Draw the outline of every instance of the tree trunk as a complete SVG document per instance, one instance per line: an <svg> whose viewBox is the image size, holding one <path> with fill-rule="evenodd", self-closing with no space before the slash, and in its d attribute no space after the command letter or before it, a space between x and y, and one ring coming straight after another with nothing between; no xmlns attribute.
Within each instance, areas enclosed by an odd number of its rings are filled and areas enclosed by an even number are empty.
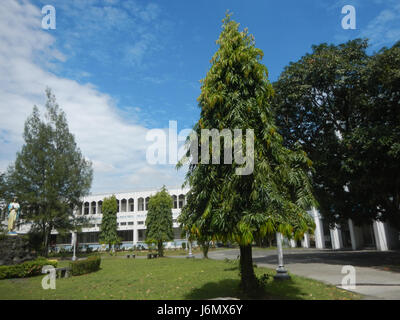
<svg viewBox="0 0 400 320"><path fill-rule="evenodd" d="M44 232L44 242L43 255L44 257L48 257L48 253L49 241L50 233L49 231L45 229Z"/></svg>
<svg viewBox="0 0 400 320"><path fill-rule="evenodd" d="M248 294L251 294L258 290L258 282L256 277L254 273L252 257L252 249L251 245L240 245L240 267L241 281L240 286L243 291Z"/></svg>
<svg viewBox="0 0 400 320"><path fill-rule="evenodd" d="M201 247L203 254L204 258L207 259L208 259L208 250L209 252L210 243L206 241L202 243L201 242Z"/></svg>
<svg viewBox="0 0 400 320"><path fill-rule="evenodd" d="M160 257L163 257L163 241L158 241L158 253Z"/></svg>

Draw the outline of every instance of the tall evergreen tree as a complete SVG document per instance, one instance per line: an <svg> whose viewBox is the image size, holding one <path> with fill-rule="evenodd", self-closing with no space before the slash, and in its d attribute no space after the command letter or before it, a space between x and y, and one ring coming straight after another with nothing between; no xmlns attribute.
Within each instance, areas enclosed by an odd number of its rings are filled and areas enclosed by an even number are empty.
<svg viewBox="0 0 400 320"><path fill-rule="evenodd" d="M239 33L239 24L233 21L228 14L223 21L223 29L217 42L219 48L211 60L211 67L202 83L201 93L198 99L201 110L200 118L193 131L200 137L202 129L254 129L254 154L245 155L254 158L254 169L252 174L244 175L236 175L236 169L242 165L235 162L231 164L202 164L200 155L198 163L192 162L189 167L185 183L190 186L185 210L190 217L190 221L198 226L207 225L206 230L213 230L215 237L224 241L236 241L240 247L240 262L241 286L244 291L250 293L260 286L254 273L252 258L252 243L258 238L279 231L290 237L294 234L298 238L306 232L312 232L314 225L312 220L306 211L315 203L312 193L309 177L311 162L300 148L292 151L282 146L282 139L275 126L270 105L273 89L269 82L267 69L261 62L264 53L255 47L254 37L248 33L247 29ZM246 146L247 137L243 137L241 143ZM201 155L201 147L199 143L197 154Z"/></svg>
<svg viewBox="0 0 400 320"><path fill-rule="evenodd" d="M103 199L102 208L102 219L100 231L99 238L100 243L107 244L108 246L108 250L110 251L112 247L120 243L120 238L119 240L117 229L118 229L117 222L117 213L118 209L117 200L114 194L110 197Z"/></svg>
<svg viewBox="0 0 400 320"><path fill-rule="evenodd" d="M149 199L148 210L146 221L146 238L153 241L157 243L158 252L159 256L163 257L163 242L170 241L174 239L173 228L173 217L172 215L173 201L167 190L165 186L163 186L162 189Z"/></svg>
<svg viewBox="0 0 400 320"><path fill-rule="evenodd" d="M43 254L47 256L50 235L52 230L56 230L62 233L76 229L83 223L82 218L73 217L73 209L80 205L81 198L89 192L92 180L92 170L91 163L85 159L76 144L74 136L69 131L66 115L58 105L55 98L50 89L46 89L47 100L46 105L46 118L42 120L38 108L34 106L32 115L25 121L24 136L25 143L17 154L14 165L9 167L7 174L6 200L10 201L16 195L22 207L22 217L25 221L32 222L32 230L41 233L43 241Z"/></svg>

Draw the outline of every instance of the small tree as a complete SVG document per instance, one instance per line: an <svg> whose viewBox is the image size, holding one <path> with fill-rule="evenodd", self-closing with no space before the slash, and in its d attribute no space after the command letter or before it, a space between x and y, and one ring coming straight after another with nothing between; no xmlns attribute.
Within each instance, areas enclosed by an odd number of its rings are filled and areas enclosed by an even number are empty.
<svg viewBox="0 0 400 320"><path fill-rule="evenodd" d="M2 178L1 196L7 204L16 195L22 209L21 219L32 223L31 231L39 233L42 239L42 254L47 256L51 231L56 230L60 233L77 229L84 221L86 217L75 217L72 210L80 205L81 198L89 192L92 180L92 170L91 163L86 160L77 146L74 136L69 130L66 115L58 105L55 98L50 89L47 89L46 113L44 119L41 115L38 108L34 106L33 111L26 121L23 134L24 144L17 154L14 165L9 167L6 176Z"/></svg>
<svg viewBox="0 0 400 320"><path fill-rule="evenodd" d="M118 244L120 240L117 233L117 201L115 195L108 198L104 198L103 201L102 210L103 214L100 233L99 238L100 243L108 244L109 247L108 250L110 253L111 246Z"/></svg>
<svg viewBox="0 0 400 320"><path fill-rule="evenodd" d="M150 197L148 211L146 221L146 238L154 240L157 244L159 256L163 257L163 241L170 241L174 239L173 230L172 212L173 202L171 196L169 195L165 186L163 186L161 190L154 196Z"/></svg>

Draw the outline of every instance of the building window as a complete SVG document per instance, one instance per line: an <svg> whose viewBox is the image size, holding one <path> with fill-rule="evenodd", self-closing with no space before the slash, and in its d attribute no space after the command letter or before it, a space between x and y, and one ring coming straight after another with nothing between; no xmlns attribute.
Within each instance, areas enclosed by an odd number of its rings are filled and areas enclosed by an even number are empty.
<svg viewBox="0 0 400 320"><path fill-rule="evenodd" d="M87 215L89 214L89 202L85 202L84 207L84 214Z"/></svg>
<svg viewBox="0 0 400 320"><path fill-rule="evenodd" d="M144 211L144 200L143 198L139 198L138 201L138 211Z"/></svg>
<svg viewBox="0 0 400 320"><path fill-rule="evenodd" d="M134 199L130 198L128 201L129 211L130 212L134 212Z"/></svg>
<svg viewBox="0 0 400 320"><path fill-rule="evenodd" d="M79 207L76 207L76 211L77 215L82 215L82 208L84 204L83 203L79 203L81 204L77 206ZM34 210L34 208L31 208L30 211L31 213L35 213Z"/></svg>
<svg viewBox="0 0 400 320"><path fill-rule="evenodd" d="M96 203L94 200L91 204L91 214L96 214Z"/></svg>
<svg viewBox="0 0 400 320"><path fill-rule="evenodd" d="M118 233L118 237L120 237L122 241L130 242L133 241L133 234L132 230L124 230L116 232Z"/></svg>
<svg viewBox="0 0 400 320"><path fill-rule="evenodd" d="M134 225L134 222L128 222L128 225Z"/></svg>
<svg viewBox="0 0 400 320"><path fill-rule="evenodd" d="M148 206L150 198L148 197L146 197L145 202L145 210L148 210Z"/></svg>
<svg viewBox="0 0 400 320"><path fill-rule="evenodd" d="M102 203L104 202L100 201L98 203L98 214L102 214Z"/></svg>
<svg viewBox="0 0 400 320"><path fill-rule="evenodd" d="M139 225L143 225L144 223L144 221L138 221L137 225L138 224Z"/></svg>
<svg viewBox="0 0 400 320"><path fill-rule="evenodd" d="M116 199L117 205L117 212L120 212L120 207L119 203L120 203L119 199Z"/></svg>
<svg viewBox="0 0 400 320"><path fill-rule="evenodd" d="M183 208L184 204L185 197L182 193L180 196L179 194L179 208Z"/></svg>
<svg viewBox="0 0 400 320"><path fill-rule="evenodd" d="M121 225L122 226L126 226L126 222L121 222L120 226Z"/></svg>
<svg viewBox="0 0 400 320"><path fill-rule="evenodd" d="M127 212L127 201L126 199L122 199L121 202L121 212Z"/></svg>
<svg viewBox="0 0 400 320"><path fill-rule="evenodd" d="M177 207L177 196L175 195L172 196L173 202L173 208L176 209Z"/></svg>

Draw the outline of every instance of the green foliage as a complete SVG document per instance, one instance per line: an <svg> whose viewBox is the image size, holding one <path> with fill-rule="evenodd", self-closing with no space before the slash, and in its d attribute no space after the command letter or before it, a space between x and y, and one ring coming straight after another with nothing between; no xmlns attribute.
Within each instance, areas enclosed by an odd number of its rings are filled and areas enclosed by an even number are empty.
<svg viewBox="0 0 400 320"><path fill-rule="evenodd" d="M307 54L298 61L287 66L274 86L276 93L273 105L286 146L294 149L298 143L309 155L314 164L313 184L321 212L329 222L338 223L345 221L349 218L360 224L375 219L388 219L400 227L400 110L399 106L400 68L400 42L390 48L384 48L380 51L369 56L366 52L368 45L366 40L357 39L336 46L324 44L313 46L312 53Z"/></svg>
<svg viewBox="0 0 400 320"><path fill-rule="evenodd" d="M74 137L70 132L65 114L58 105L50 89L47 89L46 113L43 120L38 108L34 105L33 112L26 121L23 135L25 143L17 154L14 165L9 167L6 176L6 186L4 192L4 198L8 202L16 195L22 209L22 219L33 223L32 229L42 234L44 255L47 255L50 233L52 229L63 230L76 230L82 223L83 218L78 218L73 215L73 208L80 205L80 199L88 193L92 180L92 170L91 163L86 160L77 146Z"/></svg>
<svg viewBox="0 0 400 320"><path fill-rule="evenodd" d="M163 242L173 240L174 236L173 231L173 224L172 213L173 201L167 190L165 186L163 186L162 189L149 199L148 211L146 221L146 239L155 243L157 243L158 249L158 254L163 257Z"/></svg>
<svg viewBox="0 0 400 320"><path fill-rule="evenodd" d="M117 201L115 195L112 195L111 197L103 199L102 212L102 220L99 237L99 242L103 244L108 244L108 250L111 250L112 245L116 245L120 243L120 239L117 232L118 227L117 226L117 212L118 208L117 205Z"/></svg>
<svg viewBox="0 0 400 320"><path fill-rule="evenodd" d="M28 261L20 264L7 266L0 266L0 279L15 278L23 278L30 277L41 274L42 267L46 265L51 265L57 268L57 261L50 261L43 258L39 258L33 261Z"/></svg>
<svg viewBox="0 0 400 320"><path fill-rule="evenodd" d="M71 273L74 276L85 274L97 271L100 269L101 261L101 256L97 255L93 255L84 260L80 260L74 261L70 263Z"/></svg>
<svg viewBox="0 0 400 320"><path fill-rule="evenodd" d="M305 153L299 148L293 150L283 147L283 139L277 132L271 108L272 86L268 80L268 70L261 62L264 53L255 47L254 37L246 30L239 32L239 24L231 20L228 14L223 21L223 29L217 43L220 47L211 60L211 68L202 82L201 93L198 99L201 110L201 117L193 129L199 137L202 129L253 129L255 137L254 142L254 155L246 155L254 158L254 169L251 175L236 175L236 169L242 166L237 163L225 164L222 158L219 165L201 164L201 149L198 145L199 164L191 163L185 181L190 187L187 197L187 204L183 210L185 215L185 223L196 228L200 234L209 235L213 234L217 240L237 242L246 250L246 261L242 261L242 267L247 266L242 276L242 284L255 282L251 259L251 243L267 233L273 233L281 226L288 226L284 228L287 234L310 232L314 227L312 219L306 211L316 204L313 196L309 175L312 170L310 161ZM243 150L247 144L244 136L242 140ZM221 145L220 155L224 154Z"/></svg>

